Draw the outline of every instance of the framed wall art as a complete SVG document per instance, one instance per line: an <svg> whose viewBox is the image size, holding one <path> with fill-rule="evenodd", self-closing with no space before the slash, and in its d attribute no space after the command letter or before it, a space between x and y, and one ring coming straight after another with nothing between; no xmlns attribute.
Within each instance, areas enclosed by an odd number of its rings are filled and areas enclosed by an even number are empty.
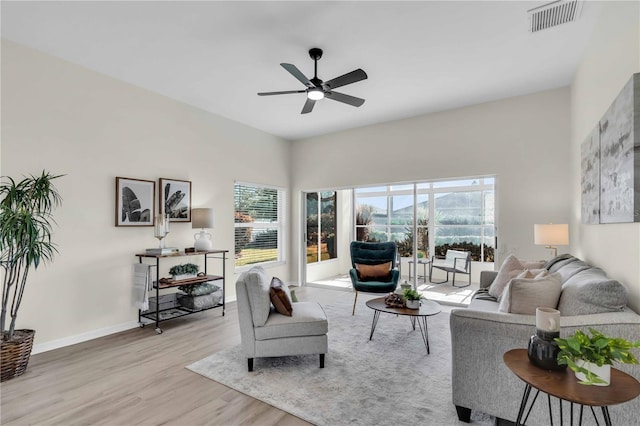
<svg viewBox="0 0 640 426"><path fill-rule="evenodd" d="M600 128L598 124L581 146L581 211L582 223L587 224L598 224L600 220Z"/></svg>
<svg viewBox="0 0 640 426"><path fill-rule="evenodd" d="M159 209L161 214L166 214L171 222L191 222L191 182L189 181L171 179L163 178L159 179L160 186Z"/></svg>
<svg viewBox="0 0 640 426"><path fill-rule="evenodd" d="M153 226L155 212L154 208L155 204L155 182L153 181L120 177L116 177L116 195L115 226Z"/></svg>
<svg viewBox="0 0 640 426"><path fill-rule="evenodd" d="M613 102L600 121L600 223L611 223L640 222L640 157L640 73L633 75Z"/></svg>

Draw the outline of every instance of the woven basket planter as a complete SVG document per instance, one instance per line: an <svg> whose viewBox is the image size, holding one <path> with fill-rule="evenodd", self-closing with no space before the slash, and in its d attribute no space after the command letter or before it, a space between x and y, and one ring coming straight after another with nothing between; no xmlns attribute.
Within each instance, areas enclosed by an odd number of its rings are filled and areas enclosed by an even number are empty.
<svg viewBox="0 0 640 426"><path fill-rule="evenodd" d="M34 330L23 329L19 330L15 330L13 341L0 340L0 381L3 382L24 373L27 367L31 353L35 332Z"/></svg>

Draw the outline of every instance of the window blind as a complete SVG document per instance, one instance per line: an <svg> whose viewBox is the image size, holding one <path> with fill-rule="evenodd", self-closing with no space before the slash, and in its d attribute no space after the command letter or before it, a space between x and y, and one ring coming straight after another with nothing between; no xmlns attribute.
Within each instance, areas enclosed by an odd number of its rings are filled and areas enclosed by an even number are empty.
<svg viewBox="0 0 640 426"><path fill-rule="evenodd" d="M239 267L283 260L282 255L282 248L284 220L282 215L283 209L284 189L235 182L234 187L234 195L235 211L234 215L235 259L235 266Z"/></svg>

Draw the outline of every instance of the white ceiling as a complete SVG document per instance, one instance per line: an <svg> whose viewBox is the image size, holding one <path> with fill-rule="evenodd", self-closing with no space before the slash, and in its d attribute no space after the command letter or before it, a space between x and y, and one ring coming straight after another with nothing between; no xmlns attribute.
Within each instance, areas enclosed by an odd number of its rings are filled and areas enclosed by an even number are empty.
<svg viewBox="0 0 640 426"><path fill-rule="evenodd" d="M599 2L586 2L578 21L533 34L527 31L527 11L548 1L474 1L278 2L166 1L114 2L1 2L2 37L281 137L292 140L565 86L570 84L599 12ZM340 92L367 99L360 109L330 100L319 101L311 114L300 115L305 94L259 97L256 92L305 89L303 85L280 66L281 61L294 64L310 78L313 74L313 62L307 54L310 47L321 47L325 53L318 65L318 76L325 81L361 67L368 73L369 79L340 88Z"/></svg>

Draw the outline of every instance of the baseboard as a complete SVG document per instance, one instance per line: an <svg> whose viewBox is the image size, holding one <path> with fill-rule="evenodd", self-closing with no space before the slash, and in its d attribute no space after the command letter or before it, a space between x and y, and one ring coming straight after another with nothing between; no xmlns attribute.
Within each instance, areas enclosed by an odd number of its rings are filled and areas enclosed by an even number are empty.
<svg viewBox="0 0 640 426"><path fill-rule="evenodd" d="M124 331L139 327L138 321L131 321L125 323L90 331L76 335L50 341L34 345L32 349L32 355L80 343L102 337ZM225 305L237 301L233 298L225 301Z"/></svg>
<svg viewBox="0 0 640 426"><path fill-rule="evenodd" d="M56 349L95 339L101 337L139 327L138 321L131 321L129 322L120 324L83 333L34 345L31 353L34 354L45 352Z"/></svg>

